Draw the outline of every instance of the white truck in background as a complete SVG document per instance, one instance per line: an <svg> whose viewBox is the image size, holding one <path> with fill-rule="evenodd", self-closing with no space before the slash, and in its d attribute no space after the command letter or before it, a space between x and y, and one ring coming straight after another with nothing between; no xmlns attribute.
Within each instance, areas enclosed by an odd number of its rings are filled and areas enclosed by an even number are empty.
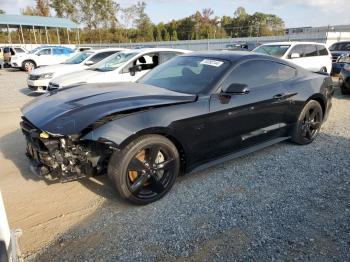
<svg viewBox="0 0 350 262"><path fill-rule="evenodd" d="M18 230L10 230L3 201L2 196L0 190L0 262L19 262L23 261L19 247L18 242L18 237L22 234L21 230L17 229Z"/></svg>

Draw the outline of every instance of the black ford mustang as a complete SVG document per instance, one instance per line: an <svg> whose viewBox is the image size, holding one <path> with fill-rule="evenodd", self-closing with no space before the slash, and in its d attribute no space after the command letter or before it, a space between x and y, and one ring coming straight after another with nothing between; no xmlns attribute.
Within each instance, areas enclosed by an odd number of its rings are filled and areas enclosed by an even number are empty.
<svg viewBox="0 0 350 262"><path fill-rule="evenodd" d="M263 55L237 52L202 52L179 56L156 68L136 83L93 84L68 88L41 97L24 107L21 126L27 141L27 155L35 162L37 172L45 178L68 180L107 172L121 196L135 203L144 204L157 200L166 194L172 186L178 174L200 169L262 148L287 139L299 144L307 144L313 141L317 135L330 110L333 91L332 80L328 76L309 72L301 68L279 59Z"/></svg>

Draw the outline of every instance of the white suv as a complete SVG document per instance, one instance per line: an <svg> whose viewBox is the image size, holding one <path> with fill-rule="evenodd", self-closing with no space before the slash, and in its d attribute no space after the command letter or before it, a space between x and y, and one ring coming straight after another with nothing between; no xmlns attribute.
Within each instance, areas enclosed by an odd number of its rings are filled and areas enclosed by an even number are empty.
<svg viewBox="0 0 350 262"><path fill-rule="evenodd" d="M289 61L310 71L316 72L320 71L330 73L332 68L332 57L328 49L325 44L318 43L312 42L278 42L276 43L264 44L254 49L253 52L265 54L281 58Z"/></svg>
<svg viewBox="0 0 350 262"><path fill-rule="evenodd" d="M106 48L108 49L89 50L76 53L76 55L70 58L64 62L60 64L41 67L34 70L28 75L27 82L28 88L35 92L40 93L46 92L48 86L50 81L54 78L65 74L86 69L104 59L112 55L126 49L120 48Z"/></svg>
<svg viewBox="0 0 350 262"><path fill-rule="evenodd" d="M38 67L43 66L57 64L62 62L66 60L74 54L73 50L69 48L61 46L40 46L26 53L21 53L11 57L11 67L15 68L19 68L26 71L30 71Z"/></svg>

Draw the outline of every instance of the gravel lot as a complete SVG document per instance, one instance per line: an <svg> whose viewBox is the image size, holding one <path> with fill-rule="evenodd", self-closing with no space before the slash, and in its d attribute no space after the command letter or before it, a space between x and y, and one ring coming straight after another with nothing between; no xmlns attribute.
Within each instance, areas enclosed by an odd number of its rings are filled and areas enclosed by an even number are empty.
<svg viewBox="0 0 350 262"><path fill-rule="evenodd" d="M23 90L24 74L20 72L8 72L0 74L0 115L2 120L0 126L0 163L9 165L6 175L0 174L0 186L5 196L5 200L15 206L10 208L9 219L16 222L11 226L24 228L23 240L27 259L34 261L226 261L270 261L274 260L321 261L350 261L350 98L340 95L337 89L333 103L333 108L327 122L322 128L322 133L312 145L300 146L285 142L203 171L179 178L171 192L163 199L150 205L139 207L128 204L119 199L105 177L84 181L50 185L28 179L26 161L21 162L23 151L21 147L23 142L18 130L18 119L6 117L9 112L19 117L18 106L31 99ZM13 88L4 88L4 77L13 76ZM36 188L46 200L38 199L29 188ZM61 214L56 213L53 219L45 214L55 211L59 206ZM3 138L12 138L14 148ZM12 183L21 183L21 190L16 189ZM34 210L29 202L41 206ZM32 215L18 217L22 211ZM34 215L35 223L27 223ZM34 237L36 245L30 244ZM40 222L43 227L34 227Z"/></svg>

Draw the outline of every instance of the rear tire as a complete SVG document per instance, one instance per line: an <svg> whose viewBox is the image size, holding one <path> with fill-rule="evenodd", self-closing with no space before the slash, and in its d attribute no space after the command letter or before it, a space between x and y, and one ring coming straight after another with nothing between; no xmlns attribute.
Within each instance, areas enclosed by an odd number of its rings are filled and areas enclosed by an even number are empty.
<svg viewBox="0 0 350 262"><path fill-rule="evenodd" d="M34 61L30 60L25 60L24 62L23 60L22 66L22 70L27 71L25 72L29 72L35 69L36 67L36 65Z"/></svg>
<svg viewBox="0 0 350 262"><path fill-rule="evenodd" d="M311 143L317 136L321 127L322 122L323 118L323 113L321 105L315 100L310 100L304 107L300 114L295 127L293 131L291 141L298 144L303 145Z"/></svg>
<svg viewBox="0 0 350 262"><path fill-rule="evenodd" d="M327 72L327 68L326 67L322 67L320 70L320 72L328 73Z"/></svg>
<svg viewBox="0 0 350 262"><path fill-rule="evenodd" d="M143 205L153 202L163 197L172 187L179 173L180 167L180 160L178 151L174 144L168 139L159 135L145 135L134 140L119 152L113 153L109 162L108 169L108 175L114 184L121 197L133 203Z"/></svg>

